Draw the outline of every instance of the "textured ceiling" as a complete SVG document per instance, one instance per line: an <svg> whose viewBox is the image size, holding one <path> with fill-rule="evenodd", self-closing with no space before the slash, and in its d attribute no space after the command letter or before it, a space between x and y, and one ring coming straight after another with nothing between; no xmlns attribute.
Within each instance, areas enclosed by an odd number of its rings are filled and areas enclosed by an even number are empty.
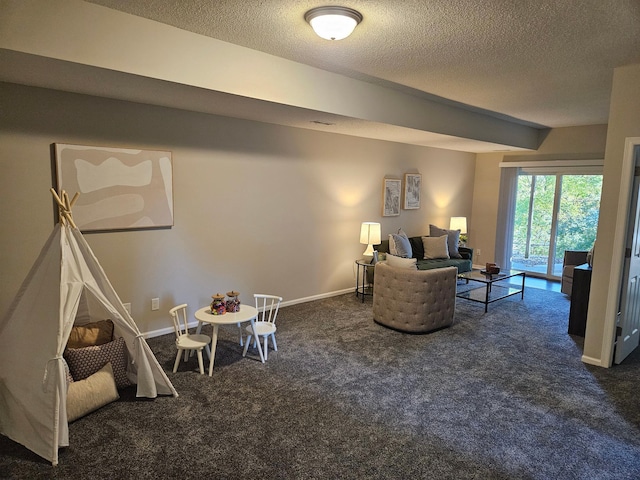
<svg viewBox="0 0 640 480"><path fill-rule="evenodd" d="M90 2L319 68L432 98L438 97L534 126L558 127L607 123L612 75L614 67L640 63L640 0L350 0L343 2L306 0L94 0ZM311 8L327 4L339 4L357 9L365 17L350 38L338 42L330 42L317 37L303 19L304 13Z"/></svg>

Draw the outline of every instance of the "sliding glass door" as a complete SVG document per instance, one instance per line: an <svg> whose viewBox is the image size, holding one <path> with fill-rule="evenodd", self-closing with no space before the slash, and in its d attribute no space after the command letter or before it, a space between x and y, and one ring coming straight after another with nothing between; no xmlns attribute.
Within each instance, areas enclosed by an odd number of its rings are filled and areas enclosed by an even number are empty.
<svg viewBox="0 0 640 480"><path fill-rule="evenodd" d="M539 173L521 170L518 176L511 250L511 267L538 276L549 278L560 278L562 274L562 264L565 250L587 250L592 247L596 237L602 182L602 174Z"/></svg>

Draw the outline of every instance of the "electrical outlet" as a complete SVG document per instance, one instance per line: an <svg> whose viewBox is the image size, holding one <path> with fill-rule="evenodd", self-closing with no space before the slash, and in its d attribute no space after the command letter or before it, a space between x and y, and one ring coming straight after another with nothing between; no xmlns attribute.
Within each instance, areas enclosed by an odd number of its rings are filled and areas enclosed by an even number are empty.
<svg viewBox="0 0 640 480"><path fill-rule="evenodd" d="M123 305L126 311L131 315L131 303L123 303Z"/></svg>
<svg viewBox="0 0 640 480"><path fill-rule="evenodd" d="M153 298L151 302L151 310L154 311L159 310L159 298Z"/></svg>
<svg viewBox="0 0 640 480"><path fill-rule="evenodd" d="M479 258L481 255L481 249L478 248L476 251Z"/></svg>

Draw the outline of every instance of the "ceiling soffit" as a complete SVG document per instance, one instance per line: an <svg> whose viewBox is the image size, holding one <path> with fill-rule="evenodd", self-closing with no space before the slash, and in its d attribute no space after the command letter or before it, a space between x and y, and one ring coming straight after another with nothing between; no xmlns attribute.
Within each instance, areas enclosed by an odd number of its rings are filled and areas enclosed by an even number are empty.
<svg viewBox="0 0 640 480"><path fill-rule="evenodd" d="M186 109L332 132L468 151L537 149L539 130L523 124L390 88L319 69L85 2L70 1L38 3L14 1L4 3L0 23L0 47L3 59L0 80ZM140 84L144 78L145 88L127 88L125 83ZM115 72L120 72L117 83L110 83Z"/></svg>

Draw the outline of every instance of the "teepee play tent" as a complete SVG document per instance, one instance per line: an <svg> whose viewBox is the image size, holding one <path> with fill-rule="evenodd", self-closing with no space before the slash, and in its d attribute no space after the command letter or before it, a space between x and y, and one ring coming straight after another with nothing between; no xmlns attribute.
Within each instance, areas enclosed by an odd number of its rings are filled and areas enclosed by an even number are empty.
<svg viewBox="0 0 640 480"><path fill-rule="evenodd" d="M60 218L0 325L0 432L56 465L58 461L58 448L69 445L67 406L67 375L63 353L74 324L83 324L107 318L113 322L113 337L124 340L123 355L128 381L137 385L137 396L151 398L161 395L177 395L176 391L152 352L132 318L126 310L84 238L73 222L71 210L75 197L71 202L64 191L60 196L51 189L59 206Z"/></svg>

